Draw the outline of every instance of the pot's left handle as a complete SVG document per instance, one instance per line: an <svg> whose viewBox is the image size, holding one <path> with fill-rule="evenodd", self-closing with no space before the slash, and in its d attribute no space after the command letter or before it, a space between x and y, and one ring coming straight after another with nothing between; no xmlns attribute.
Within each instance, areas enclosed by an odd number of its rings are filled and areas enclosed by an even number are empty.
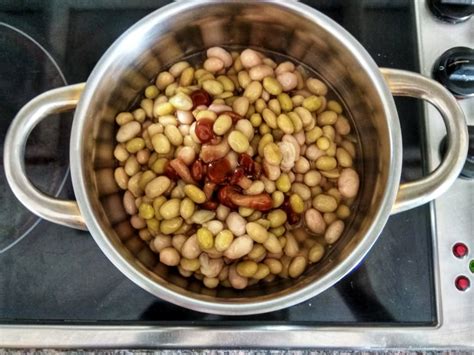
<svg viewBox="0 0 474 355"><path fill-rule="evenodd" d="M85 83L58 88L48 91L36 97L26 104L19 112L11 124L7 133L4 146L4 166L7 180L15 195L25 207L40 217L55 223L82 230L86 230L87 228L76 201L61 200L47 195L37 189L28 178L26 174L24 160L26 142L33 128L50 114L71 110L75 108L85 85Z"/></svg>

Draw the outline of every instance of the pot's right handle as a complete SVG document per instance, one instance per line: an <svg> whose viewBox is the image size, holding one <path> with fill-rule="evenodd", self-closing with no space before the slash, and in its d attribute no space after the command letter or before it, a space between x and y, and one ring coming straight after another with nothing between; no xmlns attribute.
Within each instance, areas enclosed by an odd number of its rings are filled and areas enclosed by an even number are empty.
<svg viewBox="0 0 474 355"><path fill-rule="evenodd" d="M445 124L447 132L447 150L442 162L435 171L419 180L401 184L396 200L391 213L394 214L405 211L424 204L436 198L445 192L454 182L460 173L467 155L469 138L464 114L453 95L437 82L416 73L402 70L381 68L382 73L393 95L398 96L407 96L422 99L430 103L437 108L441 115Z"/></svg>
<svg viewBox="0 0 474 355"><path fill-rule="evenodd" d="M76 201L61 200L47 195L37 189L28 178L26 174L24 160L25 148L27 140L34 127L50 114L66 111L75 108L85 84L77 84L50 90L36 97L26 104L19 112L11 124L7 133L4 146L4 166L7 180L13 192L24 206L40 217L55 223L79 229L86 230L86 226Z"/></svg>

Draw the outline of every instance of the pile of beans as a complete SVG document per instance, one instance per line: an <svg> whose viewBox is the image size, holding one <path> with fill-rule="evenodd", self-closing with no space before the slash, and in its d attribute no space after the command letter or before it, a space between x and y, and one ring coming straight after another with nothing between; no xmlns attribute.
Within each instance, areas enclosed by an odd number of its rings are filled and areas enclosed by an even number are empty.
<svg viewBox="0 0 474 355"><path fill-rule="evenodd" d="M279 63L252 49L232 53L220 47L209 48L201 65L195 66L186 61L176 63L158 75L154 84L147 87L138 108L129 112L121 112L116 117L118 128L114 155L118 162L115 174L116 184L124 190L123 203L131 224L163 264L177 268L181 276L198 278L208 288L221 286L242 289L261 280L270 282L277 278L297 278L312 264L322 259L328 246L336 242L342 234L359 188L359 176L353 166L356 148L349 121L344 115L341 104L327 97L329 87L289 61Z"/></svg>

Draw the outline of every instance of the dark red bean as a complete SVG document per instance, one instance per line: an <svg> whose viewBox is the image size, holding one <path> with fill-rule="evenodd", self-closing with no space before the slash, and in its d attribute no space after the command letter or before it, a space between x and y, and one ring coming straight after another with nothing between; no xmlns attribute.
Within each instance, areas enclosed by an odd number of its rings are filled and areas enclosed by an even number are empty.
<svg viewBox="0 0 474 355"><path fill-rule="evenodd" d="M296 213L291 207L290 203L289 202L289 197L285 195L285 199L281 207L286 213L287 214L288 222L288 223L292 225L298 223L301 217L300 214Z"/></svg>
<svg viewBox="0 0 474 355"><path fill-rule="evenodd" d="M177 181L180 177L179 175L173 167L168 163L165 168L164 174L169 178L172 180Z"/></svg>
<svg viewBox="0 0 474 355"><path fill-rule="evenodd" d="M262 193L257 195L249 195L237 194L233 195L232 202L239 206L246 207L257 210L262 211L267 211L271 209L273 205L273 201L271 197L268 193Z"/></svg>
<svg viewBox="0 0 474 355"><path fill-rule="evenodd" d="M202 208L209 210L216 210L218 206L218 202L214 201L207 201L199 206L203 207Z"/></svg>
<svg viewBox="0 0 474 355"><path fill-rule="evenodd" d="M226 158L222 158L212 162L208 164L207 172L207 176L212 183L220 184L226 181L231 171L230 163Z"/></svg>
<svg viewBox="0 0 474 355"><path fill-rule="evenodd" d="M262 173L262 165L260 163L254 162L252 176L253 179L259 179Z"/></svg>
<svg viewBox="0 0 474 355"><path fill-rule="evenodd" d="M214 122L210 119L200 119L196 124L195 131L196 135L202 143L206 143L213 139L214 138L213 125Z"/></svg>
<svg viewBox="0 0 474 355"><path fill-rule="evenodd" d="M194 180L198 182L202 181L202 180L204 176L204 166L201 160L196 160L193 164L191 168L191 174Z"/></svg>
<svg viewBox="0 0 474 355"><path fill-rule="evenodd" d="M171 159L168 164L185 183L190 184L195 184L196 182L193 178L189 168L188 167L181 159L177 158L172 160Z"/></svg>
<svg viewBox="0 0 474 355"><path fill-rule="evenodd" d="M218 199L220 203L232 209L237 209L237 206L233 203L231 199L231 195L234 193L238 193L238 191L236 187L230 185L226 185L219 190L218 195Z"/></svg>
<svg viewBox="0 0 474 355"><path fill-rule="evenodd" d="M243 168L241 167L237 167L233 172L230 178L230 184L235 185L237 185L240 181L245 175L245 172Z"/></svg>
<svg viewBox="0 0 474 355"><path fill-rule="evenodd" d="M247 175L251 175L253 174L254 162L251 156L245 153L241 153L239 156L238 160L238 164L242 167Z"/></svg>
<svg viewBox="0 0 474 355"><path fill-rule="evenodd" d="M193 110L197 107L202 105L209 106L211 103L211 98L209 94L205 91L201 89L191 92L190 96L192 100L193 104Z"/></svg>
<svg viewBox="0 0 474 355"><path fill-rule="evenodd" d="M271 209L273 204L272 198L268 193L264 193L256 195L247 195L241 194L239 190L235 186L228 185L220 189L218 196L220 202L226 206L230 208L245 207L250 208L261 211L267 211Z"/></svg>
<svg viewBox="0 0 474 355"><path fill-rule="evenodd" d="M300 215L292 211L293 212L287 213L288 221L289 224L293 225L299 222L299 221L301 217Z"/></svg>

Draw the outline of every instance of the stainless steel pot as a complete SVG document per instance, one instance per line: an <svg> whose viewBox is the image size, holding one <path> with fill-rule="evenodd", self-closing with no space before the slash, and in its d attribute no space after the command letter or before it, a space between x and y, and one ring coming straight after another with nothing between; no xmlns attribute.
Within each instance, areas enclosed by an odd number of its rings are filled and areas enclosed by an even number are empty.
<svg viewBox="0 0 474 355"><path fill-rule="evenodd" d="M287 307L303 301L329 288L357 265L375 242L390 215L421 205L437 197L451 185L461 170L467 151L468 134L463 114L453 97L436 82L414 73L391 69L379 69L364 48L340 26L319 12L297 2L239 0L219 2L203 1L178 2L156 11L133 26L114 43L96 66L86 83L69 86L47 92L35 98L20 111L11 126L5 141L4 162L9 184L20 201L33 212L47 220L75 228L88 229L106 256L131 280L156 296L187 308L210 313L236 315L262 313ZM210 293L158 264L156 257L133 232L121 203L121 197L113 177L114 118L117 112L127 109L137 95L163 67L183 57L215 45L237 45L261 48L287 55L314 68L336 91L349 109L360 137L362 180L358 213L342 238L324 260L311 268L297 280L288 280L269 285L258 285L237 293L225 288ZM26 141L33 128L48 114L76 108L70 143L71 174L77 201L63 201L47 196L35 188L26 177L23 159ZM411 96L431 102L440 111L448 131L448 146L446 156L437 170L421 180L400 185L402 146L400 126L392 95Z"/></svg>

